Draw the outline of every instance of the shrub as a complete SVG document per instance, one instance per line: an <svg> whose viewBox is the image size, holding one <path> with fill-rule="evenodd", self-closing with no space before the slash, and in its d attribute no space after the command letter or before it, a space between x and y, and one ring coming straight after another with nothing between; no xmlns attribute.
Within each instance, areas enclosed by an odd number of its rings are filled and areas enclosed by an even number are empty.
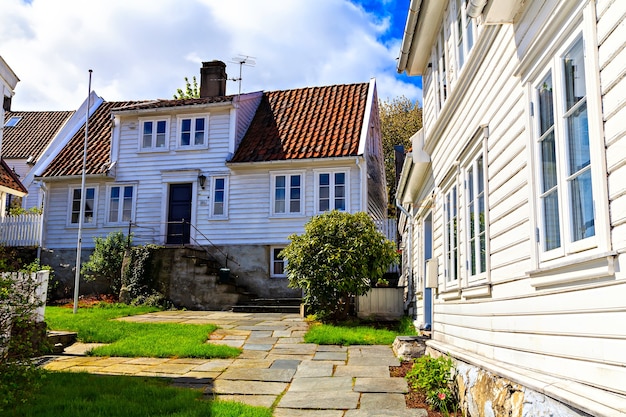
<svg viewBox="0 0 626 417"><path fill-rule="evenodd" d="M7 274L0 276L0 411L5 410L18 403L26 400L39 384L43 373L30 358L39 355L46 348L45 339L45 323L35 323L34 318L35 311L42 303L35 295L39 283L29 274L38 270L47 268L40 266L38 260L22 268L25 276L19 277L15 274Z"/></svg>
<svg viewBox="0 0 626 417"><path fill-rule="evenodd" d="M345 319L348 313L350 297L365 294L397 258L394 244L386 239L377 229L371 218L364 212L352 214L334 210L314 217L305 226L305 234L289 236L291 243L280 253L287 262L286 268L290 287L303 289L303 301L320 321Z"/></svg>
<svg viewBox="0 0 626 417"><path fill-rule="evenodd" d="M154 254L161 246L150 244L133 247L127 252L124 267L122 279L122 289L120 293L120 300L135 305L164 306L166 301L163 295L157 290L156 269L154 262Z"/></svg>
<svg viewBox="0 0 626 417"><path fill-rule="evenodd" d="M109 285L112 291L117 294L120 290L121 284L122 264L126 247L131 244L132 237L126 237L121 231L109 233L106 237L94 237L95 248L88 261L82 265L81 272L86 280L104 279Z"/></svg>
<svg viewBox="0 0 626 417"><path fill-rule="evenodd" d="M446 416L449 410L456 410L458 403L454 384L455 374L453 360L448 356L441 356L437 358L427 355L425 355L416 359L411 370L406 375L407 382L415 389L424 392L427 401L435 410L443 411Z"/></svg>

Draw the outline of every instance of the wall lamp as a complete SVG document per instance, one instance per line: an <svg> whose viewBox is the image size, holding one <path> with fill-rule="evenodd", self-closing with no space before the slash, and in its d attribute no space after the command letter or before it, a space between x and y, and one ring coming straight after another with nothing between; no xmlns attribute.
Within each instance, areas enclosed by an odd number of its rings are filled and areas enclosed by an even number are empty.
<svg viewBox="0 0 626 417"><path fill-rule="evenodd" d="M202 189L206 188L205 187L206 179L207 178L204 174L200 174L198 177L199 184Z"/></svg>

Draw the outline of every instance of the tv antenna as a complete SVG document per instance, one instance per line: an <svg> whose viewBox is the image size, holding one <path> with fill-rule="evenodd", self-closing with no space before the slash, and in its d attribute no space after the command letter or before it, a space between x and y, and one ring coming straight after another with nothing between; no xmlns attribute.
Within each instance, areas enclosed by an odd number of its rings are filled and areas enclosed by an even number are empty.
<svg viewBox="0 0 626 417"><path fill-rule="evenodd" d="M231 79L234 81L238 81L239 87L238 94L241 95L242 72L242 68L245 64L245 66L253 67L256 63L256 58L248 55L239 54L238 56L232 58L230 62L239 64L239 77Z"/></svg>

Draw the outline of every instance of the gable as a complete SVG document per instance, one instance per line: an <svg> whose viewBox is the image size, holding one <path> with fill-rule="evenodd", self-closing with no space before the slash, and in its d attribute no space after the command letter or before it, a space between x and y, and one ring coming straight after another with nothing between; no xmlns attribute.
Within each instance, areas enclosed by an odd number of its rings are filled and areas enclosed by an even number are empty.
<svg viewBox="0 0 626 417"><path fill-rule="evenodd" d="M0 191L7 192L14 195L23 196L27 194L27 190L22 184L17 176L9 167L3 159L0 162Z"/></svg>
<svg viewBox="0 0 626 417"><path fill-rule="evenodd" d="M290 90L265 92L254 117L231 162L236 163L274 161L353 156L358 155L361 132L365 116L369 83L305 88Z"/></svg>

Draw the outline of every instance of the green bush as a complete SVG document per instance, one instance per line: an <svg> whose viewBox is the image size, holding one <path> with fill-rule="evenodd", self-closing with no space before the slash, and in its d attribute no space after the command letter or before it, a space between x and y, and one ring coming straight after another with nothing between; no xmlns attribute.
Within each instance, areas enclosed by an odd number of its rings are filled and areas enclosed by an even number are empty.
<svg viewBox="0 0 626 417"><path fill-rule="evenodd" d="M365 294L378 279L382 277L392 263L397 261L397 255L394 244L388 240L377 229L369 215L363 212L352 214L336 210L313 217L305 226L305 234L289 236L291 243L280 253L287 262L286 268L290 287L303 289L303 302L316 316L318 320L324 321L343 320L348 316L351 297Z"/></svg>
<svg viewBox="0 0 626 417"><path fill-rule="evenodd" d="M154 254L161 246L150 244L133 247L127 252L122 280L123 280L122 289L120 293L120 300L134 305L165 306L166 302L164 297L157 288L157 268L154 264Z"/></svg>
<svg viewBox="0 0 626 417"><path fill-rule="evenodd" d="M415 359L412 369L406 375L407 382L415 389L423 392L426 396L426 401L436 410L442 411L447 416L449 410L456 410L458 403L454 381L455 381L455 374L453 360L448 356L441 356L437 358L427 355L422 356L422 357Z"/></svg>
<svg viewBox="0 0 626 417"><path fill-rule="evenodd" d="M109 285L112 291L117 294L120 290L121 286L122 265L124 256L124 252L126 248L132 241L131 237L127 237L120 231L110 233L105 237L94 237L95 247L88 261L82 265L81 272L86 280L104 279Z"/></svg>

